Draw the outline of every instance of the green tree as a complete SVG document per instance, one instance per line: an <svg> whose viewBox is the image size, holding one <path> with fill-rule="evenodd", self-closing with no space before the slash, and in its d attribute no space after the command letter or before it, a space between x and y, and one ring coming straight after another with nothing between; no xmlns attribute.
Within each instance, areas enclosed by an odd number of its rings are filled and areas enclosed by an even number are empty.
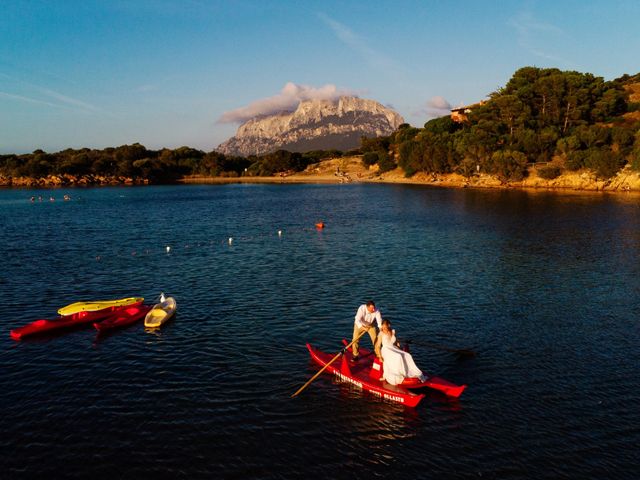
<svg viewBox="0 0 640 480"><path fill-rule="evenodd" d="M384 173L395 169L397 166L395 163L386 152L378 152L378 159L379 173Z"/></svg>
<svg viewBox="0 0 640 480"><path fill-rule="evenodd" d="M134 161L147 158L148 153L145 147L138 143L130 145L125 145L115 148L113 155L115 162L115 174L126 177L133 177L135 174L135 170L133 166Z"/></svg>
<svg viewBox="0 0 640 480"><path fill-rule="evenodd" d="M585 165L592 170L593 170L597 177L607 179L615 176L625 163L624 157L618 153L609 149L589 148L586 153Z"/></svg>
<svg viewBox="0 0 640 480"><path fill-rule="evenodd" d="M635 171L640 171L640 130L638 130L635 135L634 145L630 155L631 157L631 168Z"/></svg>
<svg viewBox="0 0 640 480"><path fill-rule="evenodd" d="M450 134L455 132L462 128L462 125L453 121L450 116L445 116L430 120L424 124L424 131L429 132L433 134L443 134L448 133Z"/></svg>
<svg viewBox="0 0 640 480"><path fill-rule="evenodd" d="M58 166L57 172L74 175L83 175L88 173L91 171L92 163L88 155L85 151L82 151L66 157Z"/></svg>
<svg viewBox="0 0 640 480"><path fill-rule="evenodd" d="M525 155L520 152L511 150L499 150L492 154L490 162L490 172L496 175L502 182L515 181L521 181L526 175L527 160Z"/></svg>
<svg viewBox="0 0 640 480"><path fill-rule="evenodd" d="M405 123L400 125L394 134L392 135L393 139L393 143L397 145L401 144L406 141L413 140L420 131L420 129L412 127L408 124Z"/></svg>
<svg viewBox="0 0 640 480"><path fill-rule="evenodd" d="M477 172L477 162L470 158L467 157L462 159L456 169L457 173L458 173L469 179Z"/></svg>
<svg viewBox="0 0 640 480"><path fill-rule="evenodd" d="M587 150L576 150L569 153L565 161L565 164L568 170L576 171L586 166Z"/></svg>
<svg viewBox="0 0 640 480"><path fill-rule="evenodd" d="M361 145L360 149L363 154L369 152L377 151L387 152L389 149L391 143L391 139L388 135L387 137L377 137L371 138L365 137L361 137Z"/></svg>
<svg viewBox="0 0 640 480"><path fill-rule="evenodd" d="M398 163L405 173L405 176L410 177L412 176L420 169L422 160L422 146L419 142L412 140L408 140L400 143L398 150Z"/></svg>
<svg viewBox="0 0 640 480"><path fill-rule="evenodd" d="M556 178L561 175L562 171L559 165L549 164L548 165L544 165L536 168L537 173L541 178L549 180Z"/></svg>
<svg viewBox="0 0 640 480"><path fill-rule="evenodd" d="M362 160L362 162L365 167L369 167L377 163L379 158L379 153L377 152L367 152L363 155Z"/></svg>
<svg viewBox="0 0 640 480"><path fill-rule="evenodd" d="M561 155L565 160L572 153L581 149L581 144L580 140L577 136L573 135L565 137L559 139L556 144L556 154Z"/></svg>
<svg viewBox="0 0 640 480"><path fill-rule="evenodd" d="M628 155L632 151L635 138L634 134L635 132L630 128L614 126L611 130L611 142L615 147L616 151L618 151L623 155Z"/></svg>

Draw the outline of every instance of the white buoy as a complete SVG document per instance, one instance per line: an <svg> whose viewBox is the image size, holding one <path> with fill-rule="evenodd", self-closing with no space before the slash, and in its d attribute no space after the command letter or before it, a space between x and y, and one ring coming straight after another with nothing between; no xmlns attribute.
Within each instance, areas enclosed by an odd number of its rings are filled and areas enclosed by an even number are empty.
<svg viewBox="0 0 640 480"><path fill-rule="evenodd" d="M228 242L229 245L232 245L233 241L233 238L231 237L229 237Z"/></svg>
<svg viewBox="0 0 640 480"><path fill-rule="evenodd" d="M171 249L171 248L170 246L166 246L166 252L169 253Z"/></svg>
<svg viewBox="0 0 640 480"><path fill-rule="evenodd" d="M282 230L278 230L278 236L280 236L281 238L282 234Z"/></svg>

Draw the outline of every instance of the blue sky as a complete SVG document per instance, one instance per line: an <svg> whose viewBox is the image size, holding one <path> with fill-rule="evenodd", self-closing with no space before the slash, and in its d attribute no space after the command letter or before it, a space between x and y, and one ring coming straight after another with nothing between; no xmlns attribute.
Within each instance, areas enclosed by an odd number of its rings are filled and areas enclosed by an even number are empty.
<svg viewBox="0 0 640 480"><path fill-rule="evenodd" d="M2 0L0 19L0 153L24 153L40 148L50 152L78 147L101 148L139 142L152 149L186 145L209 151L232 135L245 114L325 94L354 93L393 107L412 125L422 126L426 120L447 111L447 107L475 102L505 84L516 69L529 65L587 72L609 79L640 72L639 1L395 1L270 1L142 0L78 1Z"/></svg>

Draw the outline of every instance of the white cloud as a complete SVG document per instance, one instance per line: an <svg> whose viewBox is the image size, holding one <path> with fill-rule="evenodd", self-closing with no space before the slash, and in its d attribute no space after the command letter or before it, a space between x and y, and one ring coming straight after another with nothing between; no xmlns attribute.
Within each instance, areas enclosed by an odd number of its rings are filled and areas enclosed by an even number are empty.
<svg viewBox="0 0 640 480"><path fill-rule="evenodd" d="M355 96L357 92L346 89L339 88L332 84L328 84L318 88L306 85L299 85L292 82L287 82L279 94L269 97L257 100L244 107L226 112L218 119L218 123L231 123L244 122L254 117L264 115L268 115L280 112L289 112L294 111L301 102L307 100L319 99L324 100L334 100L342 96Z"/></svg>
<svg viewBox="0 0 640 480"><path fill-rule="evenodd" d="M416 111L412 112L412 116L424 118L425 114L428 120L429 119L442 117L450 114L450 110L453 108L450 102L441 96L434 96L427 100L423 107Z"/></svg>
<svg viewBox="0 0 640 480"><path fill-rule="evenodd" d="M441 96L435 96L427 101L427 109L436 110L443 110L450 111L452 107L450 103L446 99Z"/></svg>

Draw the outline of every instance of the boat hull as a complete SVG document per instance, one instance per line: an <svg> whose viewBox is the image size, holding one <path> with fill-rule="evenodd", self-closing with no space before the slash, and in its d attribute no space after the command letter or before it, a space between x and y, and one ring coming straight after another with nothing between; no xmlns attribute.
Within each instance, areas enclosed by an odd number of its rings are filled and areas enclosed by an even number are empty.
<svg viewBox="0 0 640 480"><path fill-rule="evenodd" d="M428 388L439 391L452 398L459 398L468 385L458 385L440 377L425 375L427 380L421 382L418 378L405 378L400 386L413 390ZM368 350L361 347L358 353L364 357L372 353ZM381 367L379 369L373 365L372 367L381 374L384 364L377 363ZM343 345L348 345L347 341L343 339ZM349 352L351 352L351 348L348 348ZM378 362L375 359L374 364Z"/></svg>
<svg viewBox="0 0 640 480"><path fill-rule="evenodd" d="M152 306L139 305L137 306L132 306L126 307L112 314L108 317L101 321L93 324L100 334L102 333L131 325L142 319L149 312Z"/></svg>
<svg viewBox="0 0 640 480"><path fill-rule="evenodd" d="M351 363L352 356L350 352L345 352L342 357L327 367L326 370L335 375L340 379L383 399L402 404L409 407L416 407L425 396L424 394L417 394L412 392L408 389L401 386L395 386L370 378L371 362L366 361L364 357L356 363ZM335 355L323 352L307 343L307 348L313 360L319 365L323 367L333 359Z"/></svg>
<svg viewBox="0 0 640 480"><path fill-rule="evenodd" d="M144 322L145 327L152 328L157 328L161 326L173 317L177 309L177 303L173 297L167 297L164 301L153 306L153 308L146 314Z"/></svg>
<svg viewBox="0 0 640 480"><path fill-rule="evenodd" d="M96 311L111 307L123 307L141 304L145 299L141 297L129 297L120 299L108 300L88 301L76 302L61 308L57 311L59 315L70 315L84 311Z"/></svg>
<svg viewBox="0 0 640 480"><path fill-rule="evenodd" d="M42 319L36 320L24 326L11 330L10 335L12 339L19 341L31 336L43 335L59 331L94 322L100 322L119 310L127 307L109 307L96 311L83 311L68 315L60 316L53 319Z"/></svg>

